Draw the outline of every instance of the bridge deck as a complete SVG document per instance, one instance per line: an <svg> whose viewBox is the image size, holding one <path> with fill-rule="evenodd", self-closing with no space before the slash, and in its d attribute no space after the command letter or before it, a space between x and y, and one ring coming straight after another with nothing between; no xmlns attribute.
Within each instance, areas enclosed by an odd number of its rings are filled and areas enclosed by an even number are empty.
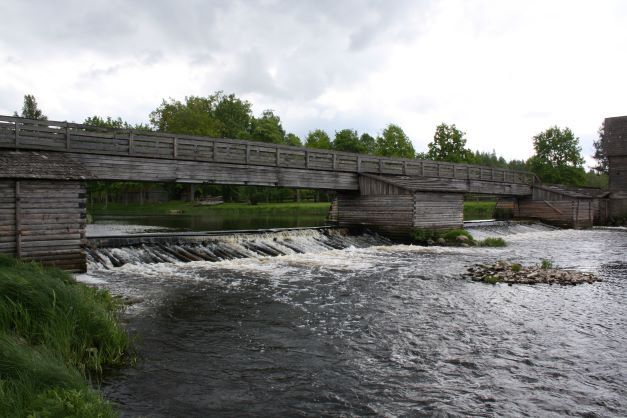
<svg viewBox="0 0 627 418"><path fill-rule="evenodd" d="M105 129L79 124L54 121L40 121L0 115L0 148L45 151L53 151L84 155L113 156L167 160L205 162L243 166L251 166L344 173L364 173L480 181L527 185L533 185L534 175L528 172L453 163L384 157L239 140L168 134L130 130Z"/></svg>

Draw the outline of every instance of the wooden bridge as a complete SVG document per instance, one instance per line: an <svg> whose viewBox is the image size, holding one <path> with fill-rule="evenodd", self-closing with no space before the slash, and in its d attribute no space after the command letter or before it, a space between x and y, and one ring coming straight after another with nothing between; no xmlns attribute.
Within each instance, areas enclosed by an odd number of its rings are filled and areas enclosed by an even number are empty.
<svg viewBox="0 0 627 418"><path fill-rule="evenodd" d="M530 198L537 182L533 173L464 164L384 157L239 140L102 128L65 122L41 121L0 115L0 252L52 262L63 267L81 270L85 265L80 249L84 239L85 203L84 181L89 180L231 184L321 189L338 191L332 214L340 225L365 225L393 236L405 235L415 227L432 228L460 227L463 219L463 197L465 193L486 194L520 199Z"/></svg>

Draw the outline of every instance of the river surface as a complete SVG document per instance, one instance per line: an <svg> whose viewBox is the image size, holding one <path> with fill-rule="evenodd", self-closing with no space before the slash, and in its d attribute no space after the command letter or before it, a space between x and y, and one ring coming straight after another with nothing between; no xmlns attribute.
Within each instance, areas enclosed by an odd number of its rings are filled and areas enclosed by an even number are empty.
<svg viewBox="0 0 627 418"><path fill-rule="evenodd" d="M213 262L154 262L132 255L140 249L118 249L118 258L128 253L121 268L94 261L81 279L137 299L123 315L127 328L137 339L139 364L109 377L102 388L108 398L118 404L123 416L407 416L627 416L627 230L556 230L540 226L496 226L472 229L475 237L503 236L509 244L504 248L451 248L390 245L376 237L327 237L324 231L299 231L246 237L255 247L233 238L227 245L251 252L245 257ZM500 259L532 265L546 258L561 267L596 273L603 282L573 286L483 284L460 276L472 264ZM287 255L272 257L250 250L269 246Z"/></svg>

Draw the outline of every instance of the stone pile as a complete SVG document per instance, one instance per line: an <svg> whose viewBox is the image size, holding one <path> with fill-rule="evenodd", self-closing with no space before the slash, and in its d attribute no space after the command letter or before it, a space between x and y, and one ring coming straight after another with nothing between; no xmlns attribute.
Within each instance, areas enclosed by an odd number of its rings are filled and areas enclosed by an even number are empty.
<svg viewBox="0 0 627 418"><path fill-rule="evenodd" d="M511 264L503 261L498 261L493 264L477 264L468 268L468 272L465 277L469 276L474 281L481 281L494 284L500 282L510 284L538 284L542 283L547 284L574 285L584 283L591 283L602 280L590 273L579 272L550 267L535 266L525 267L515 263Z"/></svg>

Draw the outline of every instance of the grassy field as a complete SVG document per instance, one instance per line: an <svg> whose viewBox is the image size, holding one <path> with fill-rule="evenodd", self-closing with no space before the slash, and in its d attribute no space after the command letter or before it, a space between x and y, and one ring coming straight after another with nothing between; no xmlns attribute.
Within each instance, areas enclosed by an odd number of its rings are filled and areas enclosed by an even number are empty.
<svg viewBox="0 0 627 418"><path fill-rule="evenodd" d="M0 417L112 417L117 415L112 406L87 382L98 380L104 368L128 364L131 358L129 338L119 325L116 318L120 305L105 291L98 290L76 282L70 275L59 270L45 268L35 263L23 263L0 254L0 360Z"/></svg>
<svg viewBox="0 0 627 418"><path fill-rule="evenodd" d="M493 212L496 205L496 201L464 201L464 220L491 219L493 216Z"/></svg>

